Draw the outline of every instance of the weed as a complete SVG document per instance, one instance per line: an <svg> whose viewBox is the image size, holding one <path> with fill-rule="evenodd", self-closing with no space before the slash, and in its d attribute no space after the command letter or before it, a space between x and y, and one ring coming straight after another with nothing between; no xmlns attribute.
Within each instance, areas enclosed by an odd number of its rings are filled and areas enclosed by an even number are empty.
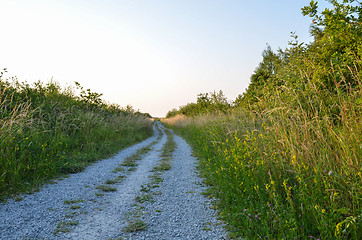
<svg viewBox="0 0 362 240"><path fill-rule="evenodd" d="M109 186L110 185L101 185L96 188L105 192L112 192L117 191L117 188Z"/></svg>
<svg viewBox="0 0 362 240"><path fill-rule="evenodd" d="M139 219L135 219L135 220L128 222L128 225L122 230L125 232L133 232L142 231L146 229L147 225L143 220Z"/></svg>
<svg viewBox="0 0 362 240"><path fill-rule="evenodd" d="M72 204L76 203L85 202L85 200L79 199L75 200L66 200L65 199L64 204Z"/></svg>
<svg viewBox="0 0 362 240"><path fill-rule="evenodd" d="M133 161L124 161L121 165L121 166L130 167L135 167L139 165Z"/></svg>
<svg viewBox="0 0 362 240"><path fill-rule="evenodd" d="M94 194L98 197L103 197L105 195L102 193L96 193Z"/></svg>
<svg viewBox="0 0 362 240"><path fill-rule="evenodd" d="M119 182L119 180L117 179L110 179L112 180L108 180L104 183L107 184L115 184Z"/></svg>
<svg viewBox="0 0 362 240"><path fill-rule="evenodd" d="M59 233L59 232L63 233L70 232L71 230L70 226L75 226L79 224L79 222L71 221L63 221L59 222L54 233L55 235Z"/></svg>
<svg viewBox="0 0 362 240"><path fill-rule="evenodd" d="M150 194L143 194L145 195L137 196L135 199L136 201L140 203L148 202L151 201L151 202L155 200L154 199L152 195Z"/></svg>
<svg viewBox="0 0 362 240"><path fill-rule="evenodd" d="M153 179L152 180L151 183L153 184L157 184L163 182L163 178L162 178L160 173L156 173L154 174L149 176L149 178Z"/></svg>
<svg viewBox="0 0 362 240"><path fill-rule="evenodd" d="M136 113L131 109L123 109L116 105L107 104L100 99L99 94L84 90L78 83L76 87L80 91L81 95L74 94L75 90L70 88L64 90L55 82L44 83L38 82L32 85L20 82L15 78L6 79L2 73L0 79L0 162L0 176L0 200L21 192L33 192L36 187L66 174L79 172L92 162L109 156L130 145L149 137L152 133L152 123L141 114Z"/></svg>
<svg viewBox="0 0 362 240"><path fill-rule="evenodd" d="M119 175L119 177L118 175L116 179L119 181L123 180L123 179L127 177L124 175Z"/></svg>
<svg viewBox="0 0 362 240"><path fill-rule="evenodd" d="M115 169L111 172L115 173L120 172L124 172L125 171L124 168L120 167L115 167L117 168L113 168Z"/></svg>
<svg viewBox="0 0 362 240"><path fill-rule="evenodd" d="M150 190L150 186L148 185L141 185L141 190L139 191L145 192L149 192Z"/></svg>

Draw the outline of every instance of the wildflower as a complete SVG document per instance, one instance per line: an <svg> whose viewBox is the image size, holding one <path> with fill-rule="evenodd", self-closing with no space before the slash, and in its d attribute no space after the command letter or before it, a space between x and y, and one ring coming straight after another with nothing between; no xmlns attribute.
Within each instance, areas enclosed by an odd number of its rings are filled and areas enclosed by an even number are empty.
<svg viewBox="0 0 362 240"><path fill-rule="evenodd" d="M255 219L259 220L257 219L259 219L258 215L255 215Z"/></svg>
<svg viewBox="0 0 362 240"><path fill-rule="evenodd" d="M341 222L336 225L335 236L337 236L337 237L341 235L343 222Z"/></svg>
<svg viewBox="0 0 362 240"><path fill-rule="evenodd" d="M268 206L271 207L271 203L269 203Z"/></svg>
<svg viewBox="0 0 362 240"><path fill-rule="evenodd" d="M244 213L248 210L244 209Z"/></svg>
<svg viewBox="0 0 362 240"><path fill-rule="evenodd" d="M251 214L248 214L249 218L251 218Z"/></svg>
<svg viewBox="0 0 362 240"><path fill-rule="evenodd" d="M328 173L329 177L330 176L334 173L333 172L331 169Z"/></svg>

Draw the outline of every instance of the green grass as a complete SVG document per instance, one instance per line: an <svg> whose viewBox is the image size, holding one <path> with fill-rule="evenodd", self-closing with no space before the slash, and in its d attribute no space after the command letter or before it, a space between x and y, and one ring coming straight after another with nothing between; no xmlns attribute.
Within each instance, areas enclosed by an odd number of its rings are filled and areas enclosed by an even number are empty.
<svg viewBox="0 0 362 240"><path fill-rule="evenodd" d="M98 189L105 192L113 192L117 191L117 188L107 185L101 185L96 188Z"/></svg>
<svg viewBox="0 0 362 240"><path fill-rule="evenodd" d="M71 208L69 209L75 210L80 208L80 206L78 205L73 205L69 207Z"/></svg>
<svg viewBox="0 0 362 240"><path fill-rule="evenodd" d="M115 167L117 168L113 168L115 169L111 172L115 173L120 172L124 172L125 171L124 168L120 167Z"/></svg>
<svg viewBox="0 0 362 240"><path fill-rule="evenodd" d="M76 200L66 200L65 199L64 204L71 204L83 202L86 200L78 199Z"/></svg>
<svg viewBox="0 0 362 240"><path fill-rule="evenodd" d="M135 170L138 165L137 161L141 160L143 156L147 154L151 149L151 148L155 143L156 145L156 141L154 142L153 142L147 146L140 149L134 154L126 158L120 165L120 166L125 167L129 167L127 171L131 171Z"/></svg>
<svg viewBox="0 0 362 240"><path fill-rule="evenodd" d="M94 194L98 197L103 197L105 195L102 193L96 193Z"/></svg>
<svg viewBox="0 0 362 240"><path fill-rule="evenodd" d="M135 112L131 109L125 110L116 105L106 104L99 98L99 94L84 90L77 84L78 90L70 88L63 89L56 83L52 82L45 84L39 82L31 86L31 85L6 78L1 74L0 79L0 199L5 199L11 195L23 192L31 192L51 179L58 178L70 173L77 173L96 160L108 157L122 149L146 138L152 134L152 123L141 114ZM82 95L76 95L74 91L80 91Z"/></svg>
<svg viewBox="0 0 362 240"><path fill-rule="evenodd" d="M163 182L163 178L161 177L161 173L159 172L157 172L149 176L150 180L151 178L151 184L158 184L162 182Z"/></svg>
<svg viewBox="0 0 362 240"><path fill-rule="evenodd" d="M154 199L152 195L153 194L146 193L148 194L139 195L141 196L136 196L135 200L140 203L149 202L150 202L154 201Z"/></svg>
<svg viewBox="0 0 362 240"><path fill-rule="evenodd" d="M71 231L71 227L74 226L78 225L79 223L80 222L70 221L63 221L59 222L56 229L54 233L55 235L59 233L59 232L64 233L69 232Z"/></svg>
<svg viewBox="0 0 362 240"><path fill-rule="evenodd" d="M186 137L199 159L199 168L209 187L207 194L218 199L216 203L222 219L226 221L231 238L241 238L253 239L261 236L270 239L305 239L311 237L323 239L357 239L361 232L362 218L361 206L362 192L362 169L361 162L362 150L361 146L362 126L357 119L349 119L348 123L335 126L329 124L327 119L308 119L302 116L293 116L293 121L283 116L281 111L267 115L244 112L240 110L228 115L216 116L207 116L185 120L178 129L175 124L176 131Z"/></svg>
<svg viewBox="0 0 362 240"><path fill-rule="evenodd" d="M170 159L162 159L158 165L154 167L152 171L165 171L170 170L171 166L170 161Z"/></svg>
<svg viewBox="0 0 362 240"><path fill-rule="evenodd" d="M161 151L161 158L157 166L156 166L150 171L155 172L160 172L170 170L171 166L170 160L171 161L172 160L172 156L174 151L176 147L176 144L174 140L174 137L170 130L166 129L165 131L167 136L167 141L163 147Z"/></svg>
<svg viewBox="0 0 362 240"><path fill-rule="evenodd" d="M119 180L117 179L112 179L108 180L104 183L107 184L115 184L119 182Z"/></svg>
<svg viewBox="0 0 362 240"><path fill-rule="evenodd" d="M141 190L139 191L144 192L148 192L152 189L151 188L150 184L146 184L148 185L141 185Z"/></svg>
<svg viewBox="0 0 362 240"><path fill-rule="evenodd" d="M143 220L139 219L135 219L135 220L129 222L127 226L122 230L125 232L133 232L142 231L146 229L147 225Z"/></svg>
<svg viewBox="0 0 362 240"><path fill-rule="evenodd" d="M128 232L126 233L133 232L142 231L146 229L147 228L147 224L146 223L142 218L143 214L144 215L143 211L144 207L139 205L140 204L137 204L133 207L136 207L130 212L126 213L125 218L125 219L127 222L127 226L126 226L121 230L124 232Z"/></svg>

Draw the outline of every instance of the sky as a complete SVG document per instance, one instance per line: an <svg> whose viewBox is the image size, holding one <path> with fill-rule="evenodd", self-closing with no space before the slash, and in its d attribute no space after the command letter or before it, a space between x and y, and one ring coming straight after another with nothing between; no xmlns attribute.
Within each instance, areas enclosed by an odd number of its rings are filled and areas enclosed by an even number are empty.
<svg viewBox="0 0 362 240"><path fill-rule="evenodd" d="M74 85L75 80L85 88L103 94L102 98L107 102L116 103L123 107L130 105L142 112L149 113L155 117L163 117L171 109L196 101L197 94L222 90L227 98L231 101L244 92L250 82L250 77L262 59L261 53L269 44L273 50L286 49L292 31L298 35L301 42L309 43L312 39L309 33L310 18L302 16L301 8L309 4L308 0L150 0L0 0L0 69L8 68L7 76L17 76L19 80L31 83L38 81L47 82L51 80L59 82L61 86ZM322 10L329 5L326 1L319 1Z"/></svg>

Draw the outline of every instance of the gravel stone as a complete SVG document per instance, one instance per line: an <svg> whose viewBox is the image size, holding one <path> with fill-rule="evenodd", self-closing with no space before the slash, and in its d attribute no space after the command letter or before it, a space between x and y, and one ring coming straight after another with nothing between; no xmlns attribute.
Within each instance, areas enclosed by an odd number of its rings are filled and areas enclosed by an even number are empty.
<svg viewBox="0 0 362 240"><path fill-rule="evenodd" d="M187 240L188 239L227 239L225 230L222 228L223 224L217 220L217 212L213 209L211 209L212 205L211 201L201 194L206 189L196 171L196 164L197 160L192 156L192 152L190 147L181 137L175 136L175 141L178 147L174 152L171 169L161 174L164 180L155 191L161 191L162 195L155 195L155 202L149 202L144 205L145 221L148 225L146 230L129 234L127 239L156 239L160 240L177 239Z"/></svg>

